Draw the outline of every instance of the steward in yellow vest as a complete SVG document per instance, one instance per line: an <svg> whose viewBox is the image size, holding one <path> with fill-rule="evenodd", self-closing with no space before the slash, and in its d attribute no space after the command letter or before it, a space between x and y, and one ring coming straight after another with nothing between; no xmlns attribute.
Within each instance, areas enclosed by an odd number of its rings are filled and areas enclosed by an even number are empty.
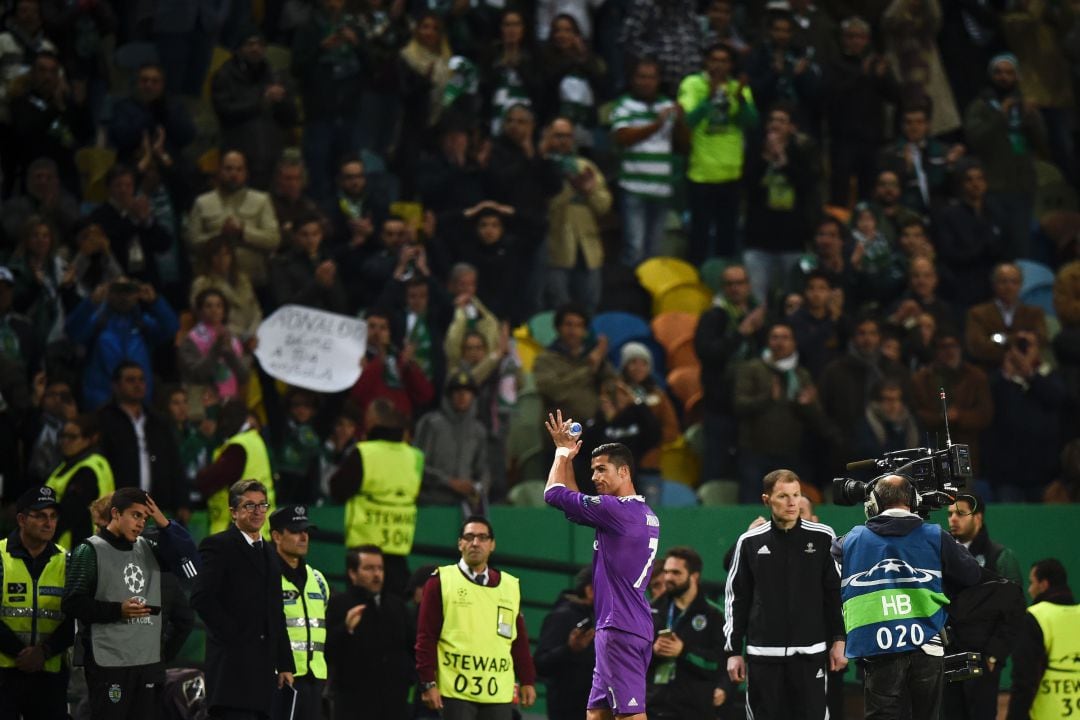
<svg viewBox="0 0 1080 720"><path fill-rule="evenodd" d="M1068 586L1065 568L1057 559L1045 559L1033 564L1029 576L1029 592L1034 601L1021 627L1013 656L1013 686L1007 720L1056 720L1080 713L1080 607Z"/></svg>
<svg viewBox="0 0 1080 720"><path fill-rule="evenodd" d="M239 401L229 401L221 409L219 423L222 431L228 438L214 453L214 462L199 473L196 483L207 502L210 535L226 530L231 522L228 500L229 488L236 482L242 480L256 480L266 487L271 513L276 508L276 499L274 481L269 454L265 443L259 432L257 420L249 414L245 405Z"/></svg>
<svg viewBox="0 0 1080 720"><path fill-rule="evenodd" d="M520 698L522 706L529 707L535 700L535 669L528 650L528 640L520 610L520 590L517 578L489 567L487 562L495 545L492 525L483 517L473 516L466 520L459 535L458 546L462 557L458 564L441 567L425 586L418 621L416 660L424 705L431 709L446 709L446 717L462 717L467 710L454 705L481 705L491 708L483 717L509 718L515 691L515 678L521 682Z"/></svg>
<svg viewBox="0 0 1080 720"><path fill-rule="evenodd" d="M390 401L376 398L369 406L365 420L367 439L356 444L356 452L347 454L336 473L329 480L330 497L334 502L345 504L345 547L373 545L381 549L384 556L386 578L385 587L390 592L401 595L409 576L406 559L412 548L417 513L416 500L420 490L424 464L424 454L404 441L405 419Z"/></svg>
<svg viewBox="0 0 1080 720"><path fill-rule="evenodd" d="M92 502L113 492L115 488L113 472L107 459L95 451L100 435L96 418L91 415L82 415L73 420L66 422L59 436L63 462L55 468L44 484L55 491L59 515L57 530L58 543L69 550L97 531L88 508Z"/></svg>
<svg viewBox="0 0 1080 720"><path fill-rule="evenodd" d="M307 565L304 559L309 551L308 529L313 527L308 518L306 507L301 505L279 508L270 518L271 535L280 561L282 596L286 629L295 664L293 686L297 693L294 719L299 720L318 720L321 716L321 700L327 673L325 654L326 632L326 609L329 598L329 585L321 572Z"/></svg>
<svg viewBox="0 0 1080 720"><path fill-rule="evenodd" d="M17 716L66 719L66 689L69 669L64 661L66 649L73 644L73 620L64 616L61 605L66 573L66 552L52 541L57 526L58 508L56 494L51 488L42 486L28 490L16 502L18 530L0 542L0 691L10 698L11 704L5 703Z"/></svg>

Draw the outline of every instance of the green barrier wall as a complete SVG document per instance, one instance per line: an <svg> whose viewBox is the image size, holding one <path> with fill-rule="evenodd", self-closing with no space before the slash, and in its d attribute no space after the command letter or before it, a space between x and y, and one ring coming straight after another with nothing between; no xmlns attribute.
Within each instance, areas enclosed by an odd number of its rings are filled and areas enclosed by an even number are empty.
<svg viewBox="0 0 1080 720"><path fill-rule="evenodd" d="M491 562L522 579L523 608L530 637L537 638L547 608L570 586L573 573L531 569L499 562L500 556L572 563L582 565L591 561L593 530L570 523L559 512L549 509L496 507L490 512L496 535L496 548ZM1047 557L1058 557L1065 565L1074 588L1080 591L1080 555L1077 551L1077 529L1080 524L1080 506L993 505L987 512L987 525L993 539L1016 551L1025 577L1032 562ZM705 581L724 582L723 556L755 517L766 513L766 507L735 506L727 507L660 509L661 543L659 556L673 545L691 545L703 556ZM429 545L455 549L461 516L457 508L422 508L419 514L415 543ZM331 576L344 575L343 547L333 543L313 542L308 562ZM841 534L863 520L862 508L818 507L819 518ZM313 521L323 530L342 532L343 512L339 506L312 509ZM195 661L202 659L202 634L196 632L185 649L184 656ZM414 554L410 559L410 569L426 563L445 564L452 561L445 558ZM195 517L191 528L198 537L205 533L205 518ZM930 521L946 525L945 511L936 511ZM1007 675L1002 686L1008 687Z"/></svg>

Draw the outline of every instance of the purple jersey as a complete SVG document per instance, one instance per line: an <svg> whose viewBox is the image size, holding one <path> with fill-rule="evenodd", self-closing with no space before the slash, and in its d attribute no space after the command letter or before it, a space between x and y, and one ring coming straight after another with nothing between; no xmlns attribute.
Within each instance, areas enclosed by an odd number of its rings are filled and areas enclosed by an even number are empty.
<svg viewBox="0 0 1080 720"><path fill-rule="evenodd" d="M570 521L596 528L593 567L594 607L597 629L613 628L653 640L654 630L650 607L644 595L650 579L653 564L659 545L659 519L640 496L587 495L569 490L563 484L554 484L545 491L545 501L564 512Z"/></svg>

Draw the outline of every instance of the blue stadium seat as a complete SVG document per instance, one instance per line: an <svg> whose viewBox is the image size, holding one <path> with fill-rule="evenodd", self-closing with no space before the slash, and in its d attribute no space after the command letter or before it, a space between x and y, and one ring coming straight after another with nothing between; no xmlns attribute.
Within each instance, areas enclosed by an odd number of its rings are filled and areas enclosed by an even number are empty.
<svg viewBox="0 0 1080 720"><path fill-rule="evenodd" d="M597 336L602 335L606 336L609 342L608 358L617 367L620 353L622 346L631 341L644 342L651 338L651 331L647 321L633 314L622 312L609 312L596 315L592 322L592 333Z"/></svg>
<svg viewBox="0 0 1080 720"><path fill-rule="evenodd" d="M663 480L661 485L660 500L660 504L664 507L689 507L698 505L698 499L695 490L682 483L668 480Z"/></svg>

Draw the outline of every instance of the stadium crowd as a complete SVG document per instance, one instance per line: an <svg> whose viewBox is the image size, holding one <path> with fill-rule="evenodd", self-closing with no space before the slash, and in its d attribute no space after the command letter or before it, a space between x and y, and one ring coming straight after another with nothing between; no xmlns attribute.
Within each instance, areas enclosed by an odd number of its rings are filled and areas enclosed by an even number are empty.
<svg viewBox="0 0 1080 720"><path fill-rule="evenodd" d="M269 451L278 502L338 503L342 463L371 428L371 404L386 398L424 460L420 502L480 511L490 502L528 501L549 457L536 421L555 405L585 424L586 446L617 440L633 448L645 493L664 499L671 483L722 489L700 495L710 501L756 501L764 472L786 466L820 489L847 461L943 439L942 386L953 439L971 444L981 494L1002 501L1076 501L1080 478L1080 272L1073 109L1080 64L1080 29L1070 4L1021 0L971 4L939 0L739 2L538 0L534 3L301 0L221 3L7 2L0 48L3 201L0 213L0 469L4 504L59 473L67 488L60 532L87 527L88 502L116 487L139 486L182 519L234 479L213 464L226 440L258 427ZM261 319L288 303L365 318L369 331L362 376L346 393L321 394L273 381L254 358Z"/></svg>

